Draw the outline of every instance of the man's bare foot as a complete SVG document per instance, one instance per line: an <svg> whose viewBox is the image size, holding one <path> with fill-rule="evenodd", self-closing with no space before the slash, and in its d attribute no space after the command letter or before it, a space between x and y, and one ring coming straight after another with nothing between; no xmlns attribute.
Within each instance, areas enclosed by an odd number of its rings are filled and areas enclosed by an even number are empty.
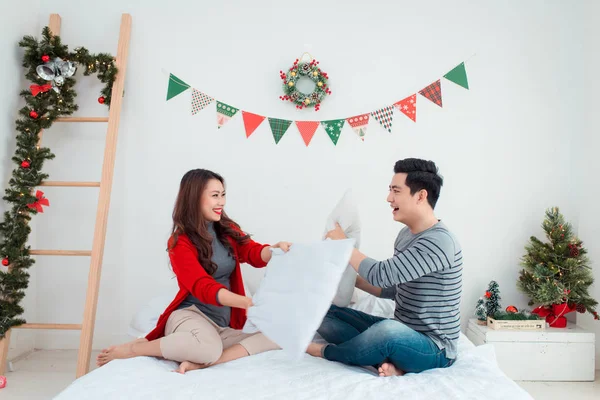
<svg viewBox="0 0 600 400"><path fill-rule="evenodd" d="M185 361L180 364L179 368L173 371L182 374L184 374L189 371L207 368L209 366L205 364L197 364L189 361Z"/></svg>
<svg viewBox="0 0 600 400"><path fill-rule="evenodd" d="M97 357L97 366L102 366L111 361L115 359L123 359L127 358L136 357L132 349L134 343L148 341L144 338L141 338L118 346L112 346L106 349L103 349L101 353Z"/></svg>
<svg viewBox="0 0 600 400"><path fill-rule="evenodd" d="M398 369L391 363L384 363L378 368L379 376L383 377L398 376L403 376L404 372L399 369Z"/></svg>
<svg viewBox="0 0 600 400"><path fill-rule="evenodd" d="M309 354L314 357L317 357L322 358L322 349L324 346L324 344L310 343L306 351Z"/></svg>

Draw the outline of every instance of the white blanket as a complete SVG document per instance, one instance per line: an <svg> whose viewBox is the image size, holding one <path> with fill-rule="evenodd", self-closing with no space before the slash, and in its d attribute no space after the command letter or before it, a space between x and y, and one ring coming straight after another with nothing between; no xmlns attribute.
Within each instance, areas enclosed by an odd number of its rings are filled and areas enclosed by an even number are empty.
<svg viewBox="0 0 600 400"><path fill-rule="evenodd" d="M511 400L532 399L526 392L501 372L496 363L493 347L486 345L475 348L465 336L461 336L459 347L459 357L454 365L448 368L432 370L417 374L408 374L402 377L380 378L368 369L353 367L316 358L307 355L298 362L292 362L280 351L269 352L181 375L172 371L178 363L145 357L114 361L80 378L57 396L57 400L158 399L302 399L379 400L383 398L412 399L461 399Z"/></svg>

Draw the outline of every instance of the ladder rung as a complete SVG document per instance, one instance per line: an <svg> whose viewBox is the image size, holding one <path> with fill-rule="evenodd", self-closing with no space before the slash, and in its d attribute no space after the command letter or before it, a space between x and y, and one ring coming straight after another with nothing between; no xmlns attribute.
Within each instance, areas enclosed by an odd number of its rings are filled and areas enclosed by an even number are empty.
<svg viewBox="0 0 600 400"><path fill-rule="evenodd" d="M92 251L78 250L31 250L30 253L32 255L36 255L57 256L91 256Z"/></svg>
<svg viewBox="0 0 600 400"><path fill-rule="evenodd" d="M65 330L82 330L82 324L61 324L39 323L29 323L14 327L20 329L44 329Z"/></svg>
<svg viewBox="0 0 600 400"><path fill-rule="evenodd" d="M70 181L72 182L64 181L45 181L40 184L40 186L53 187L100 187L100 182L80 182Z"/></svg>
<svg viewBox="0 0 600 400"><path fill-rule="evenodd" d="M110 118L106 117L64 117L60 118L56 118L55 122L108 122Z"/></svg>

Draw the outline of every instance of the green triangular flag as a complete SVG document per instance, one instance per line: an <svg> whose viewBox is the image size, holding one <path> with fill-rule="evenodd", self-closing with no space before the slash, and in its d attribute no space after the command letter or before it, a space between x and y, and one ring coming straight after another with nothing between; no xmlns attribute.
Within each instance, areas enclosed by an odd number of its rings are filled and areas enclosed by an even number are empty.
<svg viewBox="0 0 600 400"><path fill-rule="evenodd" d="M341 131L344 125L345 119L340 119L336 120L320 121L326 132L334 144L337 145Z"/></svg>
<svg viewBox="0 0 600 400"><path fill-rule="evenodd" d="M238 111L238 109L227 104L217 101L217 118L218 130L233 117Z"/></svg>
<svg viewBox="0 0 600 400"><path fill-rule="evenodd" d="M273 136L276 144L279 142L289 127L291 125L292 121L274 118L268 118L270 124Z"/></svg>
<svg viewBox="0 0 600 400"><path fill-rule="evenodd" d="M170 74L169 81L167 96L167 101L176 96L187 90L190 86L172 74Z"/></svg>
<svg viewBox="0 0 600 400"><path fill-rule="evenodd" d="M447 79L469 90L466 72L464 62L463 62L457 66L445 75L443 76Z"/></svg>

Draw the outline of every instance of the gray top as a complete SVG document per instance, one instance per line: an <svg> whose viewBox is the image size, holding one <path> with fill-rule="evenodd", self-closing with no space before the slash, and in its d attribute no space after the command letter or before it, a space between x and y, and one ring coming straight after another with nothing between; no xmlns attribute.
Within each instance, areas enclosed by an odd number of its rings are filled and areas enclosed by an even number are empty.
<svg viewBox="0 0 600 400"><path fill-rule="evenodd" d="M460 306L462 287L462 250L456 238L441 221L419 234L413 234L406 227L400 231L395 242L394 257L379 262L369 257L362 261L359 267L359 274L372 285L384 288L380 297L395 299L396 305L394 318L411 328L430 337L440 349L446 349L446 357L452 359L456 358L458 341L460 333Z"/></svg>
<svg viewBox="0 0 600 400"><path fill-rule="evenodd" d="M207 225L209 233L213 236L212 245L213 254L211 259L218 267L213 277L216 281L223 285L229 290L230 288L230 276L234 270L236 265L236 261L224 246L218 239L215 232L213 223L212 222ZM190 293L178 307L178 309L186 308L194 305L214 322L221 327L225 327L229 326L231 315L231 308L227 306L217 306L203 303Z"/></svg>

